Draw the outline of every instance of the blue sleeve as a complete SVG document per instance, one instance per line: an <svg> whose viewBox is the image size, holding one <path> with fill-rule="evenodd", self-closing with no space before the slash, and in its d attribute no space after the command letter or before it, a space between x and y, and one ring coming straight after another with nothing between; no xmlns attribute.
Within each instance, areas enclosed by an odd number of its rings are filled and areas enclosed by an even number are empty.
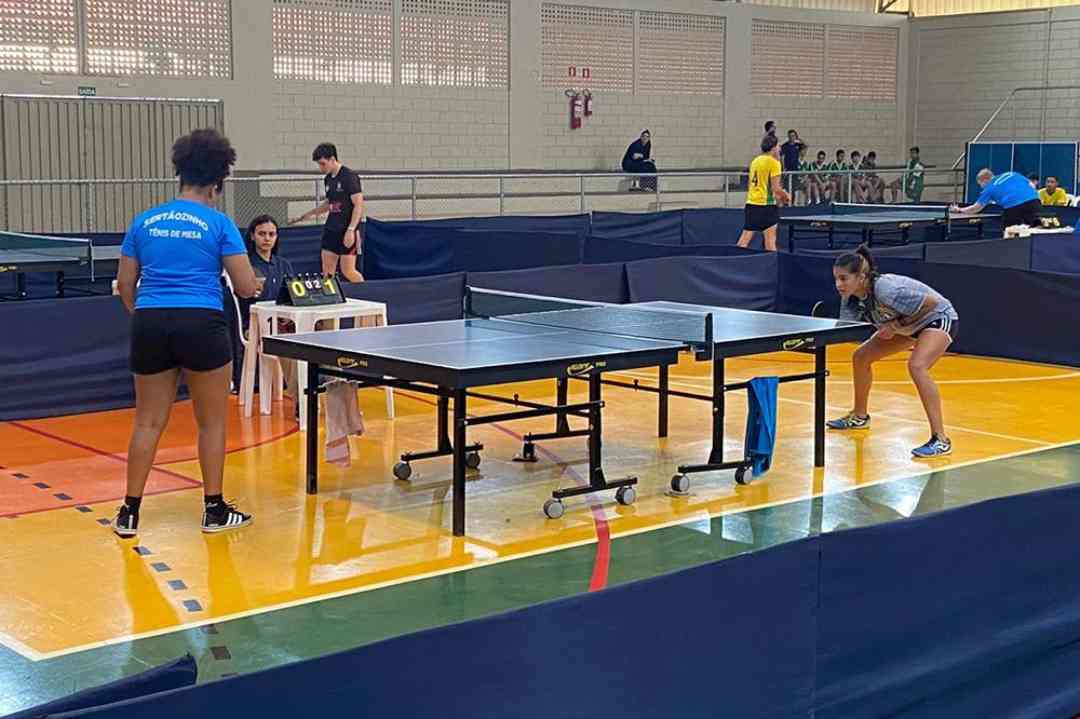
<svg viewBox="0 0 1080 719"><path fill-rule="evenodd" d="M223 228L220 239L220 256L242 255L246 255L247 251L242 238L235 224L230 220L223 221Z"/></svg>
<svg viewBox="0 0 1080 719"><path fill-rule="evenodd" d="M138 217L131 224L125 234L121 247L121 255L137 259L138 258L137 249L136 237L138 229Z"/></svg>
<svg viewBox="0 0 1080 719"><path fill-rule="evenodd" d="M984 207L994 202L995 202L995 197L993 192L994 186L991 181L983 190L979 196L977 203L984 206Z"/></svg>

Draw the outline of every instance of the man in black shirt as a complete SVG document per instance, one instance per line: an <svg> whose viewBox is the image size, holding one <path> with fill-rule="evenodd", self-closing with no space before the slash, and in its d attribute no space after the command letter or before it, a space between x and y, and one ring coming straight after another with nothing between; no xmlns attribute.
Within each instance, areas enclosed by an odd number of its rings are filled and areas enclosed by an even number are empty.
<svg viewBox="0 0 1080 719"><path fill-rule="evenodd" d="M338 160L336 147L329 143L324 143L315 148L312 158L318 165L321 172L325 173L324 184L326 199L321 205L288 222L292 225L323 214L328 214L323 230L321 248L322 270L324 274L335 275L340 262L341 275L349 282L360 282L364 280L357 268L357 256L362 238L359 230L364 212L361 182L355 172L345 166Z"/></svg>

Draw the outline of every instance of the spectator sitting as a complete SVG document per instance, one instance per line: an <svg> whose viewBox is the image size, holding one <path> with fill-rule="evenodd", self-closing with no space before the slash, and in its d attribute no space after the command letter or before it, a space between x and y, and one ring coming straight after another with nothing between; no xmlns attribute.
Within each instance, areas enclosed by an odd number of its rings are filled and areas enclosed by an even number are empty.
<svg viewBox="0 0 1080 719"><path fill-rule="evenodd" d="M1068 203L1068 196L1064 189L1059 186L1057 178L1049 174L1045 180L1045 187L1038 191L1040 201L1043 206L1066 206Z"/></svg>
<svg viewBox="0 0 1080 719"><path fill-rule="evenodd" d="M819 151L816 156L816 162L810 164L810 168L815 174L809 176L809 200L812 205L821 202L829 202L832 198L832 187L828 173L829 166L825 151Z"/></svg>
<svg viewBox="0 0 1080 719"><path fill-rule="evenodd" d="M809 189L810 175L808 174L812 168L812 163L808 161L806 157L807 148L805 144L800 146L798 169L802 174L795 177L793 186L794 190L794 194L793 204L798 204L798 196L802 197L806 204L810 204L809 199Z"/></svg>
<svg viewBox="0 0 1080 719"><path fill-rule="evenodd" d="M863 168L871 171L865 175L867 202L876 203L884 202L884 197L885 183L874 171L877 167L877 157L875 151L869 151L866 156L863 163Z"/></svg>
<svg viewBox="0 0 1080 719"><path fill-rule="evenodd" d="M650 159L651 149L651 134L648 129L644 129L639 138L629 145L623 157L621 166L624 172L639 174L656 174L655 162ZM656 191L656 177L639 177L639 189Z"/></svg>
<svg viewBox="0 0 1080 719"><path fill-rule="evenodd" d="M837 149L835 156L835 160L830 164L828 168L831 174L830 179L832 186L832 194L834 201L847 201L848 196L847 191L848 178L845 174L841 174L848 170L849 166L845 160L845 151L842 149Z"/></svg>
<svg viewBox="0 0 1080 719"><path fill-rule="evenodd" d="M895 180L888 186L891 192L891 201L896 204L898 192L902 189L909 202L920 203L924 184L924 167L920 159L920 149L917 145L909 149L909 159L905 173L902 177Z"/></svg>
<svg viewBox="0 0 1080 719"><path fill-rule="evenodd" d="M864 203L866 200L866 190L865 175L860 172L853 172L850 179L851 196L856 203ZM863 169L863 160L860 152L854 149L850 155L850 161L849 168L854 171Z"/></svg>

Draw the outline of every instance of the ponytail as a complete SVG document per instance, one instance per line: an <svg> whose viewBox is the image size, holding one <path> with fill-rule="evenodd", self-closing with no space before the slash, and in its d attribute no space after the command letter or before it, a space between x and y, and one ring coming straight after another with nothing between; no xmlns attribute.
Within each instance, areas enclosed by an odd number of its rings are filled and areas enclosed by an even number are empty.
<svg viewBox="0 0 1080 719"><path fill-rule="evenodd" d="M861 244L855 251L842 254L836 260L833 265L854 274L866 274L871 282L880 275L877 262L866 244Z"/></svg>

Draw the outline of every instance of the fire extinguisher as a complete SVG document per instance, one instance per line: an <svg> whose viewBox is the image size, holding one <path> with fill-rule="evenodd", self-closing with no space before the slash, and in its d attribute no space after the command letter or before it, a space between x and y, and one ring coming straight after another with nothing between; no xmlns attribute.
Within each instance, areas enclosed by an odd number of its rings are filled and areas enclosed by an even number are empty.
<svg viewBox="0 0 1080 719"><path fill-rule="evenodd" d="M584 97L579 93L569 89L566 94L570 99L570 130L579 129L582 125L582 119L584 115Z"/></svg>
<svg viewBox="0 0 1080 719"><path fill-rule="evenodd" d="M586 90L584 92L584 116L587 117L592 116L593 112L593 97L590 91Z"/></svg>

